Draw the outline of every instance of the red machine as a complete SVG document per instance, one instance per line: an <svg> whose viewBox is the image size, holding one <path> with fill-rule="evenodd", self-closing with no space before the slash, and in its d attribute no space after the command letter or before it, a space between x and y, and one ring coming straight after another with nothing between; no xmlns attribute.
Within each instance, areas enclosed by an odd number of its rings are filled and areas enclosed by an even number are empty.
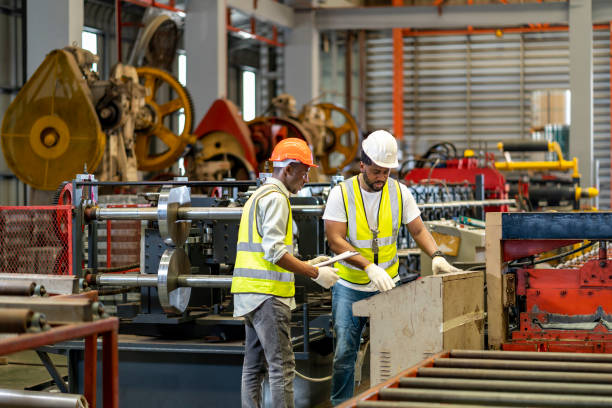
<svg viewBox="0 0 612 408"><path fill-rule="evenodd" d="M462 185L469 184L475 187L476 183L476 175L484 175L484 199L507 199L508 195L506 181L503 175L493 167L494 159L493 154L488 153L485 158L485 166L479 165L479 159L472 157L468 157L448 159L439 162L441 165L434 163L433 167L417 167L411 170L404 176L404 180L410 183L421 184L438 184L441 182L448 186L453 185ZM484 208L485 212L492 211L499 211L503 212L508 211L507 205L501 206L489 206Z"/></svg>
<svg viewBox="0 0 612 408"><path fill-rule="evenodd" d="M488 214L487 219L487 277L488 339L489 347L503 350L596 353L612 353L612 260L608 254L606 242L612 239L612 214L607 212L545 212L541 213L518 213Z"/></svg>
<svg viewBox="0 0 612 408"><path fill-rule="evenodd" d="M516 274L516 295L521 301L518 305L520 309L518 330L511 332L511 341L501 346L505 350L612 353L612 315L608 314L612 309L612 260L607 258L607 252L603 242L596 258L587 261L578 268L568 269L519 269Z"/></svg>

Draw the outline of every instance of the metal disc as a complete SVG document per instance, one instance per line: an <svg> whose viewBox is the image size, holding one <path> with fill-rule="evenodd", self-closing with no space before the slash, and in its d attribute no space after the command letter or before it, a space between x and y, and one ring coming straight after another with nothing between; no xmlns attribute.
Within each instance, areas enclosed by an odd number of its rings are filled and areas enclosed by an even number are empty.
<svg viewBox="0 0 612 408"><path fill-rule="evenodd" d="M158 270L158 282L157 287L159 300L162 307L166 313L183 313L186 309L189 302L191 291L191 287L178 287L178 275L190 275L191 268L187 253L181 248L166 249L161 258Z"/></svg>
<svg viewBox="0 0 612 408"><path fill-rule="evenodd" d="M160 192L159 197L157 211L160 235L168 245L182 246L187 240L191 226L191 220L178 220L177 217L179 207L190 207L190 194L189 189L185 186L181 186L172 188L169 186L163 186Z"/></svg>

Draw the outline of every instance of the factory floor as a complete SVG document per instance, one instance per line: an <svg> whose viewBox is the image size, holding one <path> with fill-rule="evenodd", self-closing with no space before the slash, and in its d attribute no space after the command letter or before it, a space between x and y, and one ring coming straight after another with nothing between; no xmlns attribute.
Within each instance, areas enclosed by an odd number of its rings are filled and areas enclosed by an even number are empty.
<svg viewBox="0 0 612 408"><path fill-rule="evenodd" d="M57 391L57 387L53 386L51 377L42 363L35 351L26 351L0 357L0 388L20 390L29 389L34 390ZM50 353L49 356L52 360L60 374L64 377L68 375L67 360L65 356ZM356 388L355 396L369 388L369 378L365 378ZM313 408L332 408L331 402L329 401L318 404Z"/></svg>
<svg viewBox="0 0 612 408"><path fill-rule="evenodd" d="M54 387L51 383L45 384L52 381L51 377L38 356L35 351L26 351L8 355L0 358L0 388L14 389L19 390L30 389L51 391ZM68 376L67 359L64 355L48 354L61 376Z"/></svg>

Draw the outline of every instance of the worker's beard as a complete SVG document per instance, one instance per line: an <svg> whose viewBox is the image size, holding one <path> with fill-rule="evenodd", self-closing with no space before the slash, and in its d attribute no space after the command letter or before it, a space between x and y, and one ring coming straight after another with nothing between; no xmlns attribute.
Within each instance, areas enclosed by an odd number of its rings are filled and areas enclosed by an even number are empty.
<svg viewBox="0 0 612 408"><path fill-rule="evenodd" d="M368 179L366 171L362 171L362 175L364 183L365 183L370 190L374 192L378 192L382 190L383 189L386 182L374 182L369 179Z"/></svg>

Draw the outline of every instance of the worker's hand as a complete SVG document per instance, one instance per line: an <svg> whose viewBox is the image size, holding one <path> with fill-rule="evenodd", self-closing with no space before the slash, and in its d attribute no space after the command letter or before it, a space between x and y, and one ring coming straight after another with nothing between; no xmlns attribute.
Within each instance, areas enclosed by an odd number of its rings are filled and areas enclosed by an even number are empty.
<svg viewBox="0 0 612 408"><path fill-rule="evenodd" d="M316 257L316 258L306 261L309 265L313 265L313 266L319 263L327 261L331 258L330 257L323 255L319 256Z"/></svg>
<svg viewBox="0 0 612 408"><path fill-rule="evenodd" d="M462 270L453 266L442 256L435 256L432 260L432 271L434 275L445 273L451 273L462 272Z"/></svg>
<svg viewBox="0 0 612 408"><path fill-rule="evenodd" d="M337 276L338 269L328 266L318 268L318 276L315 278L310 278L315 282L324 288L328 289L336 283L339 278L338 274Z"/></svg>
<svg viewBox="0 0 612 408"><path fill-rule="evenodd" d="M382 292L387 291L395 287L393 280L389 275L386 270L373 263L365 267L365 271L370 279L374 284L378 290Z"/></svg>

